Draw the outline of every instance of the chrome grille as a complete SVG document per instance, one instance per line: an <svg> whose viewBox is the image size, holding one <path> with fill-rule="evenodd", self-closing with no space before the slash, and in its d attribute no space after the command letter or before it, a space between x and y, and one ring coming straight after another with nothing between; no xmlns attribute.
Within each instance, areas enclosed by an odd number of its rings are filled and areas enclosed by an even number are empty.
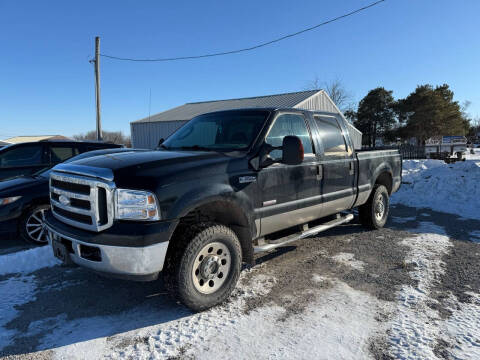
<svg viewBox="0 0 480 360"><path fill-rule="evenodd" d="M113 182L101 180L87 176L65 173L57 171L52 171L50 178L50 199L54 216L63 222L76 227L84 229L98 232L108 228L113 225L114 209L113 198L114 196L115 186Z"/></svg>

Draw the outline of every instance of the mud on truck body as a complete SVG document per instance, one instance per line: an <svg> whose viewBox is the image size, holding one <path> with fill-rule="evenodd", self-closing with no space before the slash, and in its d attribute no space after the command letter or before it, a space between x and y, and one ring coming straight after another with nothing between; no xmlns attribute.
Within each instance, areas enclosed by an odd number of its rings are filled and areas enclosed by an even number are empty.
<svg viewBox="0 0 480 360"><path fill-rule="evenodd" d="M358 208L361 223L371 228L383 227L388 217L389 196L399 188L401 181L401 158L397 150L355 151L344 121L327 114L302 110L265 108L223 111L201 115L193 119L173 134L154 151L95 157L55 167L50 177L50 195L52 210L46 220L50 243L56 257L110 276L143 281L156 280L161 272L166 280L166 287L185 304L195 310L203 310L224 301L236 285L243 263L253 263L255 252L267 251L352 220L354 208Z"/></svg>

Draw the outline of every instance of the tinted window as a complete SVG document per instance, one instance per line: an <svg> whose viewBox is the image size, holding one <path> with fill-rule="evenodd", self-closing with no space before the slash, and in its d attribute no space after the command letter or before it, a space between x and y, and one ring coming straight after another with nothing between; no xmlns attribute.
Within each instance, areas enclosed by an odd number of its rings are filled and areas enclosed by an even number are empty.
<svg viewBox="0 0 480 360"><path fill-rule="evenodd" d="M330 157L344 157L347 153L347 149L344 137L341 129L336 119L329 117L322 117L314 116L315 119L319 128L322 142L324 146L324 150L325 156Z"/></svg>
<svg viewBox="0 0 480 360"><path fill-rule="evenodd" d="M51 149L51 162L55 164L58 163L62 162L78 154L79 152L77 148L66 146L52 146Z"/></svg>
<svg viewBox="0 0 480 360"><path fill-rule="evenodd" d="M43 148L41 144L35 144L33 145L29 145L16 147L0 155L0 166L6 167L11 166L23 166L38 165L42 164L42 158Z"/></svg>
<svg viewBox="0 0 480 360"><path fill-rule="evenodd" d="M301 139L304 149L305 154L313 153L311 139L310 135L305 123L303 116L294 114L284 114L277 117L267 136L265 142L273 146L282 146L283 138L289 135L295 135ZM278 159L282 158L282 150L275 150L270 153L270 156L274 159Z"/></svg>
<svg viewBox="0 0 480 360"><path fill-rule="evenodd" d="M210 114L199 116L190 121L167 139L163 144L164 147L171 149L191 148L200 147L213 150L223 150L223 151L244 149L248 148L257 136L263 125L269 112L261 111L239 111L233 112Z"/></svg>

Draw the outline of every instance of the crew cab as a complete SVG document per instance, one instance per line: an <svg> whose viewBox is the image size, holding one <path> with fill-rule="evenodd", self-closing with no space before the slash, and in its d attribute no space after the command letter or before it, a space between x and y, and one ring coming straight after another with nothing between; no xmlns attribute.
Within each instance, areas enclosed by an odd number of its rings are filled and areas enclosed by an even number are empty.
<svg viewBox="0 0 480 360"><path fill-rule="evenodd" d="M293 109L262 108L233 110L210 113L195 117L174 133L154 151L103 156L57 165L50 174L50 195L52 211L46 218L49 240L55 255L66 262L71 262L107 275L141 281L155 280L163 272L167 286L184 304L195 310L202 310L224 301L236 285L243 262L252 264L255 252L267 251L353 220L353 209L358 208L361 223L373 229L383 227L389 213L389 197L400 187L402 160L397 150L355 151L344 119L324 113Z"/></svg>

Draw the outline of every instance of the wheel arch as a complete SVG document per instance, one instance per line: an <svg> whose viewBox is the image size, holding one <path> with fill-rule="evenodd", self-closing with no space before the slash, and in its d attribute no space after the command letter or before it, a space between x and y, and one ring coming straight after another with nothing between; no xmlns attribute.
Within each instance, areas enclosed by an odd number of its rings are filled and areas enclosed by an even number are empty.
<svg viewBox="0 0 480 360"><path fill-rule="evenodd" d="M207 221L222 224L231 228L237 236L240 242L242 250L242 261L252 265L253 261L253 246L252 242L253 236L256 232L255 223L249 214L253 214L253 209L250 213L248 210L248 199L243 199L236 193L230 192L211 196L190 203L182 209L177 218L179 220L171 234L170 241L174 242L178 234L183 231L184 227L190 224ZM174 247L169 245L169 250Z"/></svg>

